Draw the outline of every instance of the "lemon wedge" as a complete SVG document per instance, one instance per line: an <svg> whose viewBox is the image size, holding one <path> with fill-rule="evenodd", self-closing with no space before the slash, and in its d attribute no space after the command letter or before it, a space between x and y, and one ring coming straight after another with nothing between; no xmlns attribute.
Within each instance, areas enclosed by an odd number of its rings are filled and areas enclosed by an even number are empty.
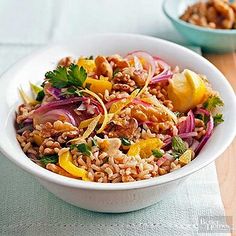
<svg viewBox="0 0 236 236"><path fill-rule="evenodd" d="M201 77L194 72L190 70L186 69L181 73L175 74L169 84L167 90L169 99L173 102L174 109L181 112L185 112L193 108L204 101L205 97L206 97L207 89L205 84Z"/></svg>

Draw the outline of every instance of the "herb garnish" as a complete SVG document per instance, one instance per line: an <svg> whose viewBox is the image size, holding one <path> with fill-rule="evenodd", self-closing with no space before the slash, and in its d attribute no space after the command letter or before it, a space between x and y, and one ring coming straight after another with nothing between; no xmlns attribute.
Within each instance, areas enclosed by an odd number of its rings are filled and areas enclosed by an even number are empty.
<svg viewBox="0 0 236 236"><path fill-rule="evenodd" d="M163 152L159 150L155 149L156 150L152 150L152 153L155 157L160 158L163 156Z"/></svg>
<svg viewBox="0 0 236 236"><path fill-rule="evenodd" d="M216 96L213 96L209 97L207 101L203 104L203 107L208 110L211 111L218 106L223 106L224 104L220 97Z"/></svg>
<svg viewBox="0 0 236 236"><path fill-rule="evenodd" d="M83 154L87 156L90 156L91 154L91 147L90 147L86 144L84 143L83 143L76 145L77 144L72 144L70 147L71 150L75 148L79 149L77 150L79 151Z"/></svg>
<svg viewBox="0 0 236 236"><path fill-rule="evenodd" d="M72 64L71 64L69 68L59 66L56 70L50 71L45 74L46 79L51 83L53 87L60 88L71 86L81 87L86 79L87 78L87 74L85 69L82 67L78 67L78 65Z"/></svg>
<svg viewBox="0 0 236 236"><path fill-rule="evenodd" d="M45 96L45 94L43 90L42 90L40 91L39 91L36 97L36 101L37 101L41 102Z"/></svg>
<svg viewBox="0 0 236 236"><path fill-rule="evenodd" d="M45 165L45 166L50 163L56 164L58 161L58 155L46 155L44 156L40 159L41 163Z"/></svg>
<svg viewBox="0 0 236 236"><path fill-rule="evenodd" d="M223 115L224 114L217 114L213 117L214 121L214 124L215 126L223 122L224 122Z"/></svg>

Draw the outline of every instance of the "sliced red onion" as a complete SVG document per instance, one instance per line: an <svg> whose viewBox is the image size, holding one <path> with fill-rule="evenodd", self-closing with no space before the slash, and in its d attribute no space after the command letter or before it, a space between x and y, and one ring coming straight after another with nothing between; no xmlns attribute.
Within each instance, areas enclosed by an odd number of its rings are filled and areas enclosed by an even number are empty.
<svg viewBox="0 0 236 236"><path fill-rule="evenodd" d="M89 98L83 97L72 97L74 98L69 98L67 99L54 101L40 106L39 108L35 110L32 116L34 125L39 124L41 124L47 122L52 122L58 120L63 120L68 122L74 125L76 125L75 119L74 118L72 114L73 108L73 106L80 102L86 101Z"/></svg>
<svg viewBox="0 0 236 236"><path fill-rule="evenodd" d="M185 120L183 121L182 121L177 124L178 132L179 134L184 133L185 133L186 129L186 120Z"/></svg>
<svg viewBox="0 0 236 236"><path fill-rule="evenodd" d="M214 121L212 116L210 114L209 120L207 124L206 133L195 150L195 154L197 155L201 150L204 146L211 136L213 131L214 125Z"/></svg>
<svg viewBox="0 0 236 236"><path fill-rule="evenodd" d="M183 133L178 135L179 137L183 139L187 139L197 136L197 132L191 132L187 133ZM170 145L172 141L172 137L170 138L169 138L165 140L164 141L164 147L166 147Z"/></svg>
<svg viewBox="0 0 236 236"><path fill-rule="evenodd" d="M188 132L190 133L185 133L179 134L179 137L183 139L184 139L197 136L197 132Z"/></svg>
<svg viewBox="0 0 236 236"><path fill-rule="evenodd" d="M169 71L170 73L171 68L170 65L169 65L164 61L160 58L155 56L153 57L155 62L156 66L160 67L164 70L159 74L158 74L159 76L167 74Z"/></svg>
<svg viewBox="0 0 236 236"><path fill-rule="evenodd" d="M143 70L143 67L138 57L137 56L133 56L134 64L135 69L138 70Z"/></svg>
<svg viewBox="0 0 236 236"><path fill-rule="evenodd" d="M32 118L28 118L24 120L23 123L24 125L28 125L33 123L33 119Z"/></svg>
<svg viewBox="0 0 236 236"><path fill-rule="evenodd" d="M171 79L173 75L173 73L169 72L169 73L162 75L158 75L154 76L150 82L150 85L152 85L156 84L160 82L168 82L170 78Z"/></svg>
<svg viewBox="0 0 236 236"><path fill-rule="evenodd" d="M50 102L46 103L48 104L41 105L38 109L37 108L33 114L33 116L38 113L41 114L46 112L57 108L62 106L67 107L71 105L73 105L86 100L89 98L85 97L72 97L74 98L70 98L62 100L61 100Z"/></svg>
<svg viewBox="0 0 236 236"><path fill-rule="evenodd" d="M92 101L90 103L94 105L98 108L99 112L97 113L102 113L103 114L104 113L104 109L102 107L100 103L92 98L88 98Z"/></svg>
<svg viewBox="0 0 236 236"><path fill-rule="evenodd" d="M145 63L144 66L143 64L144 69L149 70L150 67L151 69L151 76L152 78L155 72L156 68L155 62L152 56L146 52L142 51L136 51L129 53L126 57L126 59L129 61L134 60L134 57L136 57L140 59L144 59Z"/></svg>
<svg viewBox="0 0 236 236"><path fill-rule="evenodd" d="M195 128L195 120L194 115L192 111L193 110L190 110L187 115L187 116L186 120L183 121L179 123L177 127L178 127L179 133L179 134L184 133L186 133L193 132Z"/></svg>
<svg viewBox="0 0 236 236"><path fill-rule="evenodd" d="M195 151L198 146L200 142L195 139L193 139L193 142L191 146L189 147L194 151L195 153Z"/></svg>
<svg viewBox="0 0 236 236"><path fill-rule="evenodd" d="M191 109L188 113L187 123L186 128L186 133L191 132L193 132L195 128L195 118L193 113Z"/></svg>
<svg viewBox="0 0 236 236"><path fill-rule="evenodd" d="M68 122L75 126L76 124L76 122L73 116L68 110L64 109L53 109L41 114L39 113L37 113L34 117L34 124L42 124L48 122L52 122L59 120L64 122Z"/></svg>
<svg viewBox="0 0 236 236"><path fill-rule="evenodd" d="M193 113L203 115L210 116L210 112L207 110L203 108L197 108L197 110Z"/></svg>
<svg viewBox="0 0 236 236"><path fill-rule="evenodd" d="M47 90L47 92L57 100L59 100L63 98L63 96L61 94L61 90L57 88L53 87L49 87Z"/></svg>

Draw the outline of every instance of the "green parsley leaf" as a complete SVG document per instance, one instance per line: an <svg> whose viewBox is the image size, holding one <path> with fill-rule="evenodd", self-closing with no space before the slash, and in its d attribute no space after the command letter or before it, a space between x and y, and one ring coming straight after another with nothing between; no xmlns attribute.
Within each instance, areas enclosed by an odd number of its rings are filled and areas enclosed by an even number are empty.
<svg viewBox="0 0 236 236"><path fill-rule="evenodd" d="M182 154L187 150L187 146L185 142L178 136L174 136L172 139L172 150L175 154L180 155Z"/></svg>
<svg viewBox="0 0 236 236"><path fill-rule="evenodd" d="M122 137L124 138L121 138L122 145L126 146L130 146L131 144L130 140L126 138Z"/></svg>
<svg viewBox="0 0 236 236"><path fill-rule="evenodd" d="M91 154L91 149L87 144L83 143L82 143L80 144L79 144L76 146L79 151L83 154L87 156L90 156Z"/></svg>
<svg viewBox="0 0 236 236"><path fill-rule="evenodd" d="M71 64L68 71L68 80L69 84L79 87L81 87L86 79L87 78L87 74L86 70L82 67L79 68L78 65L72 64Z"/></svg>
<svg viewBox="0 0 236 236"><path fill-rule="evenodd" d="M52 85L53 87L60 88L66 87L68 84L67 71L66 67L63 67L59 66L56 70L50 71L45 74L45 76Z"/></svg>
<svg viewBox="0 0 236 236"><path fill-rule="evenodd" d="M224 122L223 115L224 114L217 114L213 117L214 121L214 124L215 126L223 122Z"/></svg>
<svg viewBox="0 0 236 236"><path fill-rule="evenodd" d="M36 97L36 101L37 101L41 102L45 96L45 94L43 90L41 91L39 91Z"/></svg>
<svg viewBox="0 0 236 236"><path fill-rule="evenodd" d="M71 64L69 68L59 66L56 70L50 71L45 74L46 79L51 83L53 87L60 88L64 88L68 86L72 86L81 87L86 79L87 78L87 74L85 69L82 67L79 68L78 65L72 64Z"/></svg>
<svg viewBox="0 0 236 236"><path fill-rule="evenodd" d="M208 98L208 99L203 105L204 108L210 111L214 110L217 106L223 106L224 104L220 97L216 96L212 96Z"/></svg>
<svg viewBox="0 0 236 236"><path fill-rule="evenodd" d="M152 150L152 153L155 157L160 158L162 157L164 153L162 151L155 149L156 150Z"/></svg>
<svg viewBox="0 0 236 236"><path fill-rule="evenodd" d="M42 164L46 165L50 163L56 164L58 161L58 155L45 155L47 156L43 156L40 160Z"/></svg>

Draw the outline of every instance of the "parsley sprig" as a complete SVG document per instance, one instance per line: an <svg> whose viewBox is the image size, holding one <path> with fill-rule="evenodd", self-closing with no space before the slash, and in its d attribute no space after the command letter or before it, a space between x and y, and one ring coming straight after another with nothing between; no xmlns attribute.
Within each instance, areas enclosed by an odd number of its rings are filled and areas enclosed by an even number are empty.
<svg viewBox="0 0 236 236"><path fill-rule="evenodd" d="M210 111L214 110L217 106L223 106L224 104L220 97L216 96L210 96L207 100L203 105L204 108Z"/></svg>
<svg viewBox="0 0 236 236"><path fill-rule="evenodd" d="M157 149L153 149L155 150L152 150L152 153L155 157L160 158L162 157L164 153L161 151Z"/></svg>
<svg viewBox="0 0 236 236"><path fill-rule="evenodd" d="M58 88L64 88L69 86L73 86L80 87L82 86L87 77L87 73L85 69L82 67L78 67L78 65L72 64L71 64L69 68L59 66L56 70L50 71L45 74L46 79L51 83L53 87Z"/></svg>
<svg viewBox="0 0 236 236"><path fill-rule="evenodd" d="M224 114L215 114L217 115L213 116L214 124L215 126L223 122L224 122L223 115Z"/></svg>
<svg viewBox="0 0 236 236"><path fill-rule="evenodd" d="M47 155L43 156L40 160L41 163L46 166L47 164L51 163L56 164L58 161L58 155Z"/></svg>
<svg viewBox="0 0 236 236"><path fill-rule="evenodd" d="M214 112L214 108L215 109L220 106L223 106L224 104L224 103L221 99L220 97L216 96L212 96L208 98L208 99L203 105L204 108L211 112ZM214 122L214 124L215 126L223 122L224 122L223 115L224 114L218 113L213 116ZM206 117L203 117L203 120L205 124L208 122L208 118L207 120Z"/></svg>
<svg viewBox="0 0 236 236"><path fill-rule="evenodd" d="M87 156L90 156L91 154L91 147L84 143L80 143L82 144L79 144L75 145L77 144L72 144L70 147L71 151L72 150L75 148L77 148L78 151Z"/></svg>

